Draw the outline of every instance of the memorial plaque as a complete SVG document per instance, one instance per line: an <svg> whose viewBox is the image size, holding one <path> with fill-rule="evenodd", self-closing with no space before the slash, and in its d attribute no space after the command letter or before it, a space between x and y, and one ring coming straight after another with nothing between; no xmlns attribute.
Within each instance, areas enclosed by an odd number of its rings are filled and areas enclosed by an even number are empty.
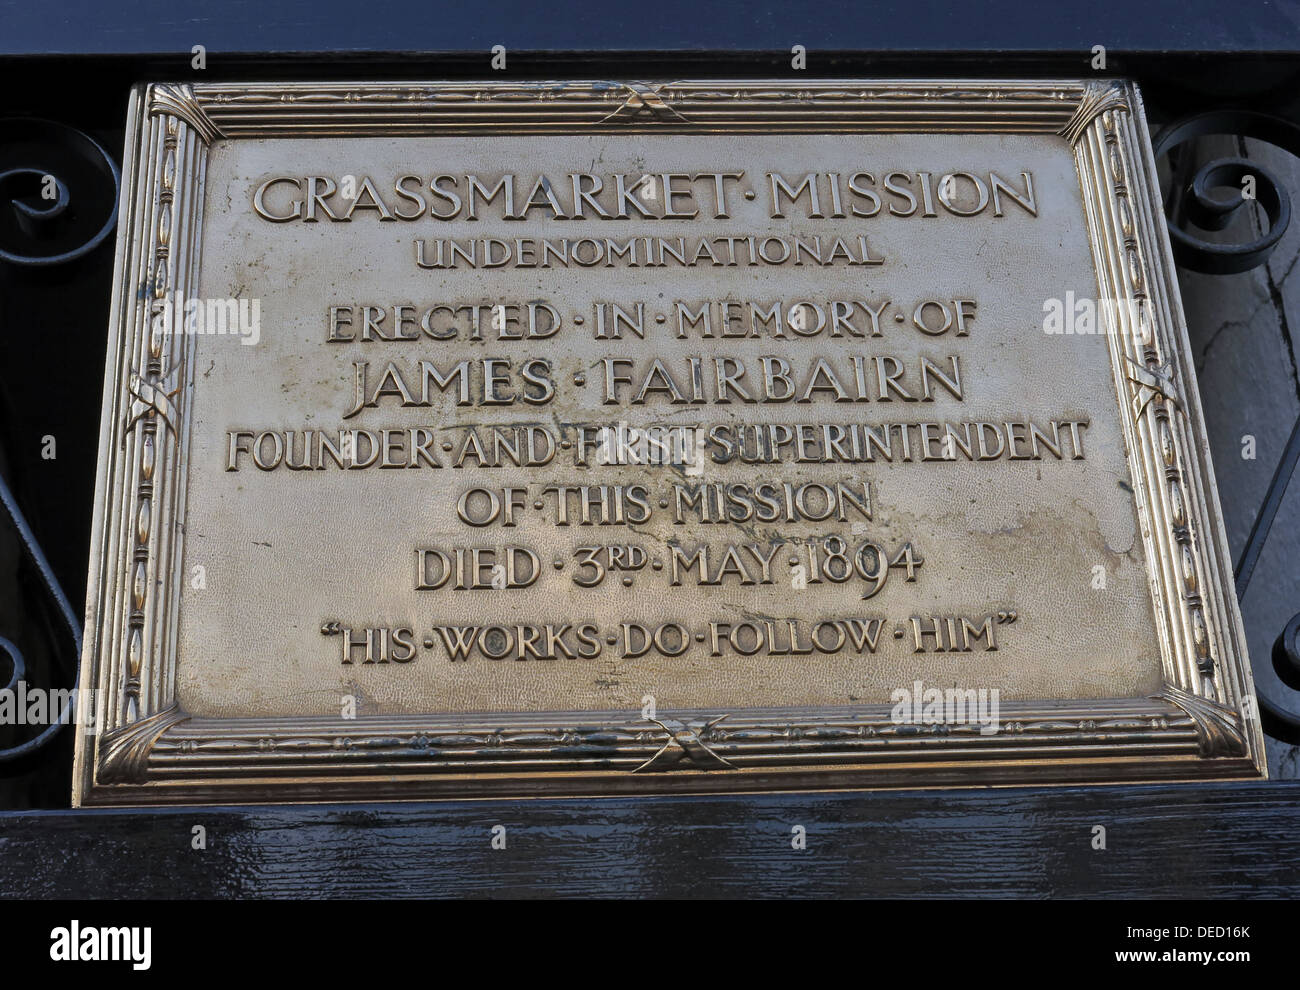
<svg viewBox="0 0 1300 990"><path fill-rule="evenodd" d="M76 802L86 804L463 797L1229 778L1264 775L1262 736L1141 102L1134 86L1114 81L799 81L150 85L130 103L81 688L98 715L78 736Z"/></svg>

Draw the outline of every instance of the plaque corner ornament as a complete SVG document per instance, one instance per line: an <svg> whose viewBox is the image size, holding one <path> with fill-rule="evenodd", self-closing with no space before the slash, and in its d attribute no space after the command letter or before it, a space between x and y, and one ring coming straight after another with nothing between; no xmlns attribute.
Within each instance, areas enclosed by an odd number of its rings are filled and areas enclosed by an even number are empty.
<svg viewBox="0 0 1300 990"><path fill-rule="evenodd" d="M1076 145L1086 130L1101 114L1114 110L1130 111L1132 87L1121 80L1098 80L1087 83L1082 97L1069 120L1058 132L1071 146Z"/></svg>
<svg viewBox="0 0 1300 990"><path fill-rule="evenodd" d="M1243 714L1236 709L1209 698L1190 693L1168 685L1158 698L1175 706L1191 717L1196 727L1201 755L1206 758L1239 757L1249 757L1251 748Z"/></svg>
<svg viewBox="0 0 1300 990"><path fill-rule="evenodd" d="M183 83L150 83L146 90L146 102L149 116L166 115L187 123L206 145L224 137L220 129L212 120L197 99L192 85Z"/></svg>
<svg viewBox="0 0 1300 990"><path fill-rule="evenodd" d="M149 757L160 737L170 728L186 721L190 717L176 705L105 733L100 741L97 777L102 784L141 784L146 781Z"/></svg>

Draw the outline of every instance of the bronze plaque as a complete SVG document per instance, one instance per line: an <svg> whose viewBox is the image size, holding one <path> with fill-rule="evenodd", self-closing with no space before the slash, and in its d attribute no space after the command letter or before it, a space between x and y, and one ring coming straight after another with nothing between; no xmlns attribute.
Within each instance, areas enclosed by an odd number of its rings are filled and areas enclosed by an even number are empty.
<svg viewBox="0 0 1300 990"><path fill-rule="evenodd" d="M1265 773L1251 678L1139 92L1119 82L866 81L583 83L157 84L138 88L130 107L82 682L99 715L78 737L77 803L121 804L995 784L1251 777Z"/></svg>

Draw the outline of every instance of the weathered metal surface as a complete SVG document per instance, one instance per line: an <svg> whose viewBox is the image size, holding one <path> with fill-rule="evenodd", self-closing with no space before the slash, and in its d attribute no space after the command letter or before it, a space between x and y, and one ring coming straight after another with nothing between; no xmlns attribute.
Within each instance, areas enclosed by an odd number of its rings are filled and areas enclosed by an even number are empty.
<svg viewBox="0 0 1300 990"><path fill-rule="evenodd" d="M85 803L743 789L1255 776L1263 749L1141 107L1135 88L1106 82L807 82L204 85L143 87L132 103L87 641L82 689L96 689L99 718L79 735L78 799Z"/></svg>

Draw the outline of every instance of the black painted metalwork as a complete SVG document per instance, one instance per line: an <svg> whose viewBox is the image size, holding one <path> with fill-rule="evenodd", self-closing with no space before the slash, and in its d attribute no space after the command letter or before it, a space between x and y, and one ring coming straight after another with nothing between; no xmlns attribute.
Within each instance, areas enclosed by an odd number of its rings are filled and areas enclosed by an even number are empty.
<svg viewBox="0 0 1300 990"><path fill-rule="evenodd" d="M1300 459L1300 418L1296 420L1286 446L1267 489L1235 571L1236 591L1239 601L1244 600L1246 591L1290 480ZM1297 653L1297 627L1300 617L1297 613L1276 641L1272 654L1274 667L1283 683L1294 691L1300 692L1300 657ZM1256 695L1263 729L1268 735L1293 745L1300 745L1300 715L1280 708L1257 690Z"/></svg>
<svg viewBox="0 0 1300 990"><path fill-rule="evenodd" d="M59 265L83 256L103 242L115 226L120 175L114 159L93 139L81 131L58 122L32 118L0 120L0 202L7 200L9 209L0 209L0 262L29 266Z"/></svg>
<svg viewBox="0 0 1300 990"><path fill-rule="evenodd" d="M1089 69L1093 45L1104 44L1112 55L1127 53L1250 54L1258 65L1264 54L1300 52L1300 29L1289 3L1248 3L1230 10L1217 0L1070 0L1047 4L1013 0L956 3L951 0L874 0L870 3L821 4L815 0L721 0L705 5L693 0L662 0L650 9L627 5L547 5L525 0L496 0L489 10L478 4L431 4L424 0L391 0L380 15L358 17L356 5L337 0L305 4L291 0L133 0L123 3L69 3L35 4L27 0L0 0L0 56L45 54L135 56L180 53L188 65L192 45L205 45L212 65L244 53L275 53L281 57L353 53L392 61L471 53L481 56L484 73L492 45L555 57L574 52L609 53L628 63L642 53L670 52L678 59L696 53L712 58L739 53L788 53L793 44L803 44L810 53L891 53L902 61L923 52L970 55L1005 73L1004 53L1066 53L1076 61L1075 75ZM1217 75L1213 83L1221 89L1232 82Z"/></svg>
<svg viewBox="0 0 1300 990"><path fill-rule="evenodd" d="M1300 691L1300 613L1296 613L1274 644L1271 655L1274 670L1285 685L1295 691ZM1262 727L1268 735L1294 745L1300 745L1300 718L1278 708L1257 692Z"/></svg>
<svg viewBox="0 0 1300 990"><path fill-rule="evenodd" d="M8 210L0 206L0 262L25 267L54 267L82 258L103 243L115 226L120 176L116 162L99 143L83 132L60 122L35 118L0 119L0 203L7 201ZM0 751L0 774L24 772L28 758L45 748L75 716L75 684L82 643L82 625L6 480L0 475L0 501L25 552L40 577L42 587L64 622L73 647L70 660L55 665L72 684L71 702L59 712L50 711L50 722L33 738ZM8 661L11 670L5 690L12 690L27 677L27 663L17 644L0 635L0 662ZM52 648L55 658L63 655L57 645Z"/></svg>
<svg viewBox="0 0 1300 990"><path fill-rule="evenodd" d="M45 590L55 605L65 624L74 647L71 663L60 665L70 672L74 687L82 645L82 622L73 609L50 565L40 544L21 511L6 481L0 475L0 500L31 562L39 574ZM0 774L7 766L14 765L44 747L59 734L64 725L75 718L75 690L72 703L56 717L35 737L16 746L0 750ZM9 660L12 670L5 689L12 690L26 675L26 665L22 654L13 642L0 635L0 650Z"/></svg>
<svg viewBox="0 0 1300 990"><path fill-rule="evenodd" d="M1290 621L1274 645L1272 656L1274 668L1281 680L1294 690L1300 691L1300 613L1296 614Z"/></svg>
<svg viewBox="0 0 1300 990"><path fill-rule="evenodd" d="M1235 570L1236 593L1239 599L1243 599L1259 557L1290 480L1300 459L1300 418L1298 418L1292 429L1289 439L1273 475Z"/></svg>
<svg viewBox="0 0 1300 990"><path fill-rule="evenodd" d="M1098 898L1205 897L1297 898L1300 888L1300 781L1045 788L972 788L947 791L852 792L420 803L125 809L0 813L0 898L307 898L512 897L765 898L816 897ZM494 825L505 826L506 847L492 848ZM806 828L806 849L790 842L796 824ZM1092 842L1100 823L1111 839L1103 850ZM195 827L202 827L208 844L200 851L192 844Z"/></svg>
<svg viewBox="0 0 1300 990"><path fill-rule="evenodd" d="M1176 262L1183 267L1206 274L1228 274L1244 272L1265 263L1287 229L1291 216L1290 198L1274 176L1255 162L1240 158L1219 158L1202 165L1189 180L1176 174L1167 204L1167 225ZM1300 126L1270 114L1240 110L1219 110L1189 116L1165 128L1153 142L1156 160L1173 154L1180 146L1209 135L1229 135L1266 141L1300 158ZM1264 209L1268 222L1268 230L1244 244L1211 242L1188 229L1187 223L1206 231L1222 231L1241 208L1257 204ZM1232 189L1227 195L1214 196L1214 189Z"/></svg>
<svg viewBox="0 0 1300 990"><path fill-rule="evenodd" d="M1175 259L1179 265L1201 273L1216 275L1241 273L1265 264L1283 236L1291 220L1290 196L1270 171L1244 158L1217 158L1202 165L1189 177L1185 159L1179 160L1178 152L1194 141L1216 134L1264 141L1300 158L1300 126L1275 115L1240 109L1224 109L1190 115L1162 129L1152 145L1157 161L1168 156L1173 167L1166 205L1166 222ZM1300 419L1296 420L1234 571L1236 595L1243 599L1300 455ZM1262 207L1267 221L1267 230L1245 243L1227 243L1208 240L1188 228L1222 232L1243 207ZM1257 693L1262 726L1269 736L1294 744L1300 744L1300 716L1273 704L1267 697ZM1295 651L1295 618L1274 647L1273 658L1284 684L1300 691L1300 678L1283 677L1278 657L1287 655L1284 643Z"/></svg>

